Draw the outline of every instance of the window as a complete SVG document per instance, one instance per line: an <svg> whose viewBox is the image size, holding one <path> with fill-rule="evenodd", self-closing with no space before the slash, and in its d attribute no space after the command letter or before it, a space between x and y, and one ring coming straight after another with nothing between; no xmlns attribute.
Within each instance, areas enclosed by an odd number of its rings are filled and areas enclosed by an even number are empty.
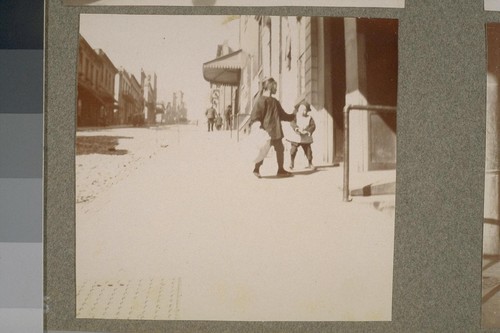
<svg viewBox="0 0 500 333"><path fill-rule="evenodd" d="M289 18L285 16L284 21L284 26L285 40L283 52L283 60L285 64L287 70L290 71L292 67L292 30L290 24Z"/></svg>
<svg viewBox="0 0 500 333"><path fill-rule="evenodd" d="M86 57L85 60L86 66L85 71L85 76L89 81L91 78L91 67L90 62Z"/></svg>
<svg viewBox="0 0 500 333"><path fill-rule="evenodd" d="M262 17L259 27L260 27L260 37L259 58L260 62L259 64L262 69L263 76L271 76L271 19L268 17Z"/></svg>
<svg viewBox="0 0 500 333"><path fill-rule="evenodd" d="M83 67L83 56L81 51L79 51L79 66L78 64L79 68L78 67L79 71L79 75L82 71L83 73L84 68Z"/></svg>
<svg viewBox="0 0 500 333"><path fill-rule="evenodd" d="M298 18L298 26L297 24L298 32L298 48L297 65L298 87L297 86L299 95L303 94L305 91L305 62L306 54L305 56L306 46L305 48L306 40L306 23L304 18Z"/></svg>

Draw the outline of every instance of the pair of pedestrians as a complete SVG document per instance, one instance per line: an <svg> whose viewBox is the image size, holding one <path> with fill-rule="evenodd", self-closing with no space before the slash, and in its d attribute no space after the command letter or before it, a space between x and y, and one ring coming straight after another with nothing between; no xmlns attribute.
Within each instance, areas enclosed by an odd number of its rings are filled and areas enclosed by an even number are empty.
<svg viewBox="0 0 500 333"><path fill-rule="evenodd" d="M221 129L223 124L223 120L221 116L216 110L214 105L213 105L207 109L205 113L206 118L207 116L208 132L213 131L214 131L214 124L216 128L218 130L220 130ZM226 122L226 126L228 130L232 127L232 107L233 106L229 105L226 110L225 113Z"/></svg>
<svg viewBox="0 0 500 333"><path fill-rule="evenodd" d="M291 151L291 163L290 168L294 169L294 160L299 146L301 145L309 161L308 167L313 169L312 160L312 152L311 148L312 138L312 134L315 129L314 120L309 116L310 106L306 101L298 104L294 113L290 115L284 111L280 103L273 96L277 91L277 83L272 77L264 79L262 83L260 95L257 100L252 111L250 119L250 126L257 121L260 122L260 128L264 129L269 135L270 139L270 145L273 146L276 153L278 167L277 174L278 177L289 177L293 174L284 169L284 146L282 140L284 136L281 124L281 121L290 121L296 137L289 140L292 146ZM261 178L260 171L263 161L263 159L254 165L253 173L256 177Z"/></svg>

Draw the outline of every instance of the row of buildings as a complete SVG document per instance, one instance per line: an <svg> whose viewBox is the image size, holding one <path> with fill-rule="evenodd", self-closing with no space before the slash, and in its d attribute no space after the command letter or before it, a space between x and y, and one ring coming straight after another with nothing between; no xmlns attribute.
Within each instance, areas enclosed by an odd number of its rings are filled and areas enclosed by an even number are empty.
<svg viewBox="0 0 500 333"><path fill-rule="evenodd" d="M391 19L379 19L315 17L240 16L239 21L240 46L238 50L219 49L216 58L206 61L203 66L203 77L210 83L213 90L221 91L219 107L223 109L226 104L234 105L233 111L238 114L236 121L239 133L246 133L250 112L259 93L261 79L271 75L278 83L277 98L287 112L291 112L296 104L302 100L310 102L313 108L313 116L318 124L313 149L317 163L329 164L344 161L345 131L349 132L349 161L352 169L358 171L394 169L396 164L396 115L398 67L398 21ZM347 113L350 120L346 124L343 119Z"/></svg>
<svg viewBox="0 0 500 333"><path fill-rule="evenodd" d="M92 48L81 34L79 40L78 75L77 127L91 127L125 125L131 125L138 126L187 120L187 112L183 98L183 92L178 92L173 94L172 102L165 103L158 100L157 89L157 75L153 73L147 73L142 69L139 79L125 69L116 67L103 50Z"/></svg>

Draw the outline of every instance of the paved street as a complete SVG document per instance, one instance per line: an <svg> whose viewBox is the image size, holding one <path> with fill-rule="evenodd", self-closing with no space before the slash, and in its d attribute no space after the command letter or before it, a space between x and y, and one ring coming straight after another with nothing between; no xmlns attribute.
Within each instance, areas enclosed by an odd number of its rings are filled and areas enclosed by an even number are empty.
<svg viewBox="0 0 500 333"><path fill-rule="evenodd" d="M147 129L114 129L78 133L78 135L109 135L125 137L117 148L130 150L127 155L77 156L77 176L82 180L77 192L86 192L85 199L78 203L76 227L77 317L94 318L208 320L275 320L280 321L391 320L394 223L394 195L357 198L348 203L342 202L342 167L320 166L313 172L300 169L306 162L299 150L296 162L295 176L291 178L275 178L276 164L273 151L266 159L261 170L264 178L258 179L251 174L252 166L243 155L240 143L226 131L207 133L204 124ZM370 173L372 178L395 179L393 172ZM353 187L370 180L352 174ZM97 191L86 187L99 186Z"/></svg>

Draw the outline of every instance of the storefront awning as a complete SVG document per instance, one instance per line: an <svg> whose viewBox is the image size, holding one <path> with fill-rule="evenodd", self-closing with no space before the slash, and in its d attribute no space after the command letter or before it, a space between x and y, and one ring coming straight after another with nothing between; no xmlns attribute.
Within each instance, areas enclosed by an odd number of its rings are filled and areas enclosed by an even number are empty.
<svg viewBox="0 0 500 333"><path fill-rule="evenodd" d="M240 82L241 70L246 65L246 54L241 50L216 58L203 64L203 76L205 80L211 83L219 85L238 86Z"/></svg>

